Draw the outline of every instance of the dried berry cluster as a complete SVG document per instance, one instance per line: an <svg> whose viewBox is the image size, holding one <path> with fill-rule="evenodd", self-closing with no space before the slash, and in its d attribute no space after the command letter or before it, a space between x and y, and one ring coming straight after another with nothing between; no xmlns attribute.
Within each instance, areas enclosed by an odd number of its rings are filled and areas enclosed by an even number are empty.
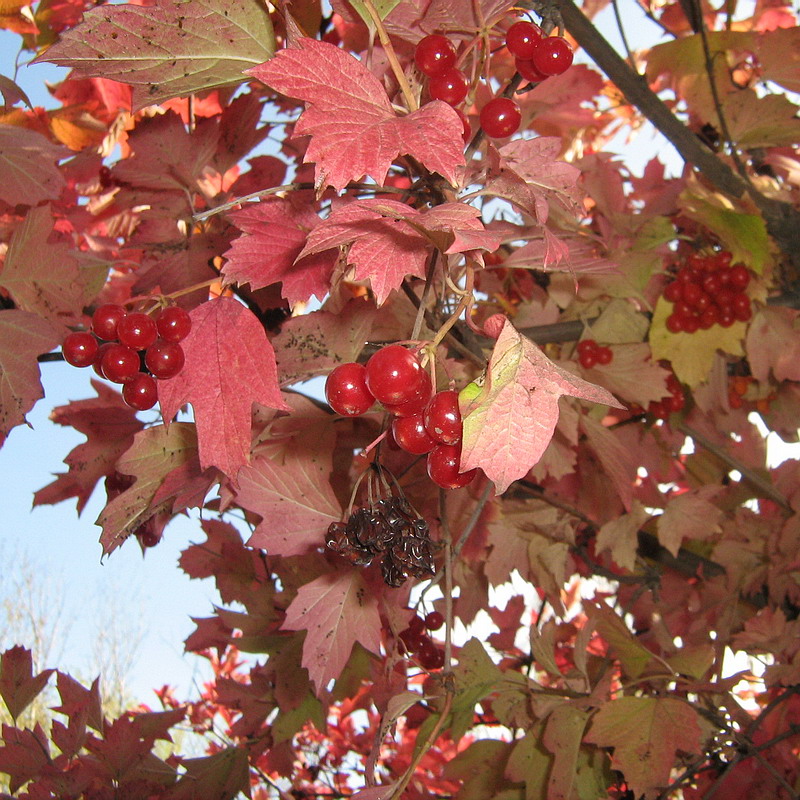
<svg viewBox="0 0 800 800"><path fill-rule="evenodd" d="M370 506L360 508L352 513L346 523L332 523L329 527L326 542L331 549L347 558L355 565L369 565L375 557L381 555L381 570L383 578L387 585L398 588L411 576L419 578L434 574L433 543L430 538L428 524L415 513L404 498L391 496L382 499Z"/></svg>

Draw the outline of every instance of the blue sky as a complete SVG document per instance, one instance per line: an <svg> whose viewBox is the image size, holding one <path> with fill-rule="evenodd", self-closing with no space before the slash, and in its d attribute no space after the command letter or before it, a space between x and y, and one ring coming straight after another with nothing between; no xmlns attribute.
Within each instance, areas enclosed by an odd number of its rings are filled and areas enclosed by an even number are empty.
<svg viewBox="0 0 800 800"><path fill-rule="evenodd" d="M102 507L105 492L97 491L79 519L72 501L31 509L33 493L50 482L52 473L67 469L60 461L85 438L70 428L59 428L47 419L52 407L94 395L89 385L91 370L78 370L60 362L42 365L42 379L46 396L28 416L31 427L17 427L0 451L0 476L3 482L3 524L0 530L0 554L6 563L0 583L0 599L8 597L15 584L11 577L20 559L29 561L48 598L48 614L54 617L59 610L69 629L59 643L60 657L41 666L55 666L90 680L100 667L93 659L93 648L102 628L109 628L109 616L116 620L122 640L138 642L127 686L139 701L155 702L151 689L166 683L179 686L179 696L191 691L202 662L194 656L183 656L183 640L194 630L189 616L208 616L217 597L210 582L190 581L177 567L178 554L191 541L204 539L195 522L181 517L170 523L163 541L143 558L137 544L130 542L100 563L99 528L93 524ZM56 82L66 73L49 64L22 67L17 78L35 105L54 106L43 84ZM664 153L663 143L644 133L634 145L620 146L626 159L634 158L636 171L656 152ZM19 38L0 30L0 73L12 77ZM655 26L635 21L628 36L642 47L642 31L657 37ZM604 27L615 43L613 19L609 13ZM15 642L4 641L0 630L0 644L7 646Z"/></svg>

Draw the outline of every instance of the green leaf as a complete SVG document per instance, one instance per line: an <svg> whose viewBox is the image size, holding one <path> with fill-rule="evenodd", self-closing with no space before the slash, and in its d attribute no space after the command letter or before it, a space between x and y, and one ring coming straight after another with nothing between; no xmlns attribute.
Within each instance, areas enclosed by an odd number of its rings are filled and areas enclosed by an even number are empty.
<svg viewBox="0 0 800 800"><path fill-rule="evenodd" d="M81 24L63 33L60 40L36 59L72 68L78 78L100 77L132 84L134 110L172 98L240 83L247 80L244 70L268 60L275 51L274 33L266 7L257 0L158 0L155 6L107 5L87 11Z"/></svg>
<svg viewBox="0 0 800 800"><path fill-rule="evenodd" d="M400 0L373 0L372 5L381 21L383 21L394 8L399 4ZM350 0L350 4L359 14L370 29L374 28L374 23L367 9L366 4L363 0Z"/></svg>

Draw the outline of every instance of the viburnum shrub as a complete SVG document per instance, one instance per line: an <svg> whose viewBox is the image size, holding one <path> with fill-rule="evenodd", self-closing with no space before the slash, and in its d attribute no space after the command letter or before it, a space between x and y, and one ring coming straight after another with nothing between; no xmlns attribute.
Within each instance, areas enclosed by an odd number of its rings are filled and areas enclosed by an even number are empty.
<svg viewBox="0 0 800 800"><path fill-rule="evenodd" d="M800 415L800 278L796 16L789 3L705 4L701 20L678 4L645 4L665 40L646 49L628 21L639 5L617 8L630 53L616 54L591 21L599 5L440 0L350 3L150 0L146 3L10 3L0 17L5 42L20 36L19 65L32 58L69 69L49 88L53 109L33 107L11 74L0 85L0 437L11 435L43 393L39 369L86 384L85 397L51 409L51 420L86 436L33 503L75 500L80 511L100 485L100 547L107 556L133 537L142 549L159 545L178 514L197 520L197 535L179 559L188 576L214 579L220 598L184 644L210 663L211 682L185 703L164 686L159 709L135 708L115 720L104 719L98 691L57 672L49 718L28 725L27 709L54 672L36 670L23 642L1 655L0 692L8 711L0 752L9 795L26 798L281 798L576 800L796 799L800 782L800 609L798 460L768 461L765 435L795 443ZM645 118L665 134L685 164L666 168L657 155L638 171L626 159ZM180 750L187 729L201 737L208 753L195 758ZM326 403L307 383L322 378Z"/></svg>

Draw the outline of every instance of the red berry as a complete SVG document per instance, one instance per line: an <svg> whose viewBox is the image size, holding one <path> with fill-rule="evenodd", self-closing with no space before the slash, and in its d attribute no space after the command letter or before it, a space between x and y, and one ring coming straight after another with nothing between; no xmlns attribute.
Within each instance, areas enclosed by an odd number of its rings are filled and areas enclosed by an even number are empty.
<svg viewBox="0 0 800 800"><path fill-rule="evenodd" d="M699 322L699 327L704 330L708 330L709 329L719 322L720 314L719 308L715 305L710 305L702 311Z"/></svg>
<svg viewBox="0 0 800 800"><path fill-rule="evenodd" d="M740 291L746 289L750 281L750 274L748 269L742 264L735 264L730 270L729 286L732 288Z"/></svg>
<svg viewBox="0 0 800 800"><path fill-rule="evenodd" d="M117 328L119 323L126 315L126 311L122 306L114 304L106 304L97 308L94 313L92 319L92 330L98 338L108 341L113 341L117 339Z"/></svg>
<svg viewBox="0 0 800 800"><path fill-rule="evenodd" d="M692 314L690 314L682 318L683 331L690 334L695 333L699 328L700 321L698 317Z"/></svg>
<svg viewBox="0 0 800 800"><path fill-rule="evenodd" d="M437 443L429 434L425 426L421 413L413 416L397 417L392 421L391 430L395 441L402 450L415 455L421 455L430 452Z"/></svg>
<svg viewBox="0 0 800 800"><path fill-rule="evenodd" d="M375 399L367 387L366 382L366 370L362 364L352 362L339 365L328 375L325 386L325 394L327 402L335 412L344 416L357 416L363 414L373 406Z"/></svg>
<svg viewBox="0 0 800 800"><path fill-rule="evenodd" d="M720 310L718 322L722 327L727 328L732 326L736 320L732 308L728 307Z"/></svg>
<svg viewBox="0 0 800 800"><path fill-rule="evenodd" d="M70 333L66 336L62 345L62 353L65 361L75 367L87 367L92 365L99 349L99 345L97 339L89 332L82 331Z"/></svg>
<svg viewBox="0 0 800 800"><path fill-rule="evenodd" d="M105 378L115 383L123 384L139 372L140 360L138 352L122 344L111 344L103 353L100 367Z"/></svg>
<svg viewBox="0 0 800 800"><path fill-rule="evenodd" d="M455 109L462 123L462 138L465 144L469 143L472 136L471 126L468 118L464 112L459 109Z"/></svg>
<svg viewBox="0 0 800 800"><path fill-rule="evenodd" d="M542 74L535 66L532 61L516 58L515 61L515 69L524 79L532 83L539 83L544 80L549 76Z"/></svg>
<svg viewBox="0 0 800 800"><path fill-rule="evenodd" d="M583 355L587 353L595 354L598 348L597 342L593 339L584 339L579 341L576 347L579 356Z"/></svg>
<svg viewBox="0 0 800 800"><path fill-rule="evenodd" d="M462 421L458 401L458 392L450 390L436 393L424 410L424 423L429 435L438 443L452 445L460 442L462 434Z"/></svg>
<svg viewBox="0 0 800 800"><path fill-rule="evenodd" d="M661 401L666 411L670 413L676 413L684 409L685 403L685 398L683 394L675 394Z"/></svg>
<svg viewBox="0 0 800 800"><path fill-rule="evenodd" d="M722 309L731 308L733 304L734 292L728 288L721 288L716 294L714 299L717 305Z"/></svg>
<svg viewBox="0 0 800 800"><path fill-rule="evenodd" d="M453 67L457 59L457 54L454 46L444 35L433 34L427 36L420 40L416 47L414 56L416 65L421 72L430 77L438 75Z"/></svg>
<svg viewBox="0 0 800 800"><path fill-rule="evenodd" d="M663 292L663 295L666 300L673 303L682 299L683 282L676 280L666 285Z"/></svg>
<svg viewBox="0 0 800 800"><path fill-rule="evenodd" d="M156 378L164 380L177 376L183 368L185 361L185 355L180 344L159 339L145 351L145 364L147 368Z"/></svg>
<svg viewBox="0 0 800 800"><path fill-rule="evenodd" d="M506 34L506 46L511 54L516 58L526 61L531 61L537 43L543 38L543 30L537 25L527 21L519 21L510 26Z"/></svg>
<svg viewBox="0 0 800 800"><path fill-rule="evenodd" d="M734 316L737 320L745 322L750 320L752 313L750 301L749 297L745 294L741 292L734 295L732 303L732 309Z"/></svg>
<svg viewBox="0 0 800 800"><path fill-rule="evenodd" d="M695 281L697 277L695 270L687 266L684 266L678 271L677 276L678 281L684 284L690 283Z"/></svg>
<svg viewBox="0 0 800 800"><path fill-rule="evenodd" d="M403 346L395 344L384 347L371 356L366 365L366 384L373 396L381 403L396 405L408 401L417 395L424 380L424 371L415 355Z"/></svg>
<svg viewBox="0 0 800 800"><path fill-rule="evenodd" d="M596 365L598 360L597 356L597 352L596 348L591 350L587 350L579 354L579 364L585 369L591 369Z"/></svg>
<svg viewBox="0 0 800 800"><path fill-rule="evenodd" d="M423 642L418 654L418 659L420 664L424 669L429 670L440 669L444 664L444 654L442 650L435 646L429 639Z"/></svg>
<svg viewBox="0 0 800 800"><path fill-rule="evenodd" d="M657 419L665 420L669 417L669 412L666 408L663 402L657 401L651 401L648 406L647 412Z"/></svg>
<svg viewBox="0 0 800 800"><path fill-rule="evenodd" d="M519 105L510 98L498 97L489 101L480 112L480 124L486 134L493 138L503 138L511 135L518 130L521 123L521 111Z"/></svg>
<svg viewBox="0 0 800 800"><path fill-rule="evenodd" d="M687 303L691 307L695 307L698 300L704 293L702 288L699 284L692 282L683 284L682 289L682 300Z"/></svg>
<svg viewBox="0 0 800 800"><path fill-rule="evenodd" d="M597 363L601 365L607 365L611 363L613 359L613 352L610 347L604 346L597 349L596 354Z"/></svg>
<svg viewBox="0 0 800 800"><path fill-rule="evenodd" d="M117 337L120 343L137 350L144 350L154 343L157 337L157 326L153 319L146 314L139 312L135 312L126 315L119 323L117 327Z"/></svg>
<svg viewBox="0 0 800 800"><path fill-rule="evenodd" d="M458 69L452 68L443 73L430 78L428 86L430 97L435 100L440 100L452 106L459 105L466 97L469 87L469 81L464 73Z"/></svg>
<svg viewBox="0 0 800 800"><path fill-rule="evenodd" d="M100 345L93 361L92 366L96 374L101 378L105 378L102 368L102 360L107 350L115 343L107 342Z"/></svg>
<svg viewBox="0 0 800 800"><path fill-rule="evenodd" d="M693 306L696 310L701 312L706 310L712 303L711 297L704 291L700 288L700 294L696 298L693 304ZM697 284L690 284L693 286Z"/></svg>
<svg viewBox="0 0 800 800"><path fill-rule="evenodd" d="M440 629L444 623L444 617L439 611L432 611L424 618L424 625L427 630L432 631Z"/></svg>
<svg viewBox="0 0 800 800"><path fill-rule="evenodd" d="M430 377L427 372L422 370L422 380L418 386L417 391L413 396L404 402L399 404L383 404L387 411L398 417L406 417L410 416L421 415L431 398L433 393L432 383Z"/></svg>
<svg viewBox="0 0 800 800"><path fill-rule="evenodd" d="M467 486L475 477L478 469L473 469L463 473L459 472L461 445L438 444L427 456L427 472L432 481L442 488L451 489Z"/></svg>
<svg viewBox="0 0 800 800"><path fill-rule="evenodd" d="M418 634L422 634L425 628L424 619L420 617L415 614L409 621L408 626L408 630Z"/></svg>
<svg viewBox="0 0 800 800"><path fill-rule="evenodd" d="M716 298L716 296L722 287L722 285L716 273L716 272L706 275L703 279L702 284L703 288L712 298Z"/></svg>
<svg viewBox="0 0 800 800"><path fill-rule="evenodd" d="M151 376L145 373L140 372L124 383L122 392L123 398L128 405L137 410L143 411L152 408L158 400L156 380Z"/></svg>
<svg viewBox="0 0 800 800"><path fill-rule="evenodd" d="M674 305L673 314L683 318L687 317L692 315L692 310L688 303L682 300L679 300Z"/></svg>
<svg viewBox="0 0 800 800"><path fill-rule="evenodd" d="M728 251L720 251L711 256L711 259L717 269L726 269L730 266L732 259L732 254Z"/></svg>
<svg viewBox="0 0 800 800"><path fill-rule="evenodd" d="M407 652L412 654L418 652L422 647L424 642L429 641L429 637L420 630L415 630L409 627L399 633L398 637L402 642Z"/></svg>
<svg viewBox="0 0 800 800"><path fill-rule="evenodd" d="M536 67L541 73L550 76L563 74L572 64L574 56L572 48L568 42L561 37L547 37L540 40L536 45L535 50L531 59Z"/></svg>
<svg viewBox="0 0 800 800"><path fill-rule="evenodd" d="M186 338L191 330L192 322L191 318L188 313L182 308L178 306L169 306L160 313L156 321L158 335L164 340L172 342L180 342Z"/></svg>
<svg viewBox="0 0 800 800"><path fill-rule="evenodd" d="M683 324L685 317L674 313L667 317L666 322L667 330L672 333L678 333L684 331L684 326Z"/></svg>

